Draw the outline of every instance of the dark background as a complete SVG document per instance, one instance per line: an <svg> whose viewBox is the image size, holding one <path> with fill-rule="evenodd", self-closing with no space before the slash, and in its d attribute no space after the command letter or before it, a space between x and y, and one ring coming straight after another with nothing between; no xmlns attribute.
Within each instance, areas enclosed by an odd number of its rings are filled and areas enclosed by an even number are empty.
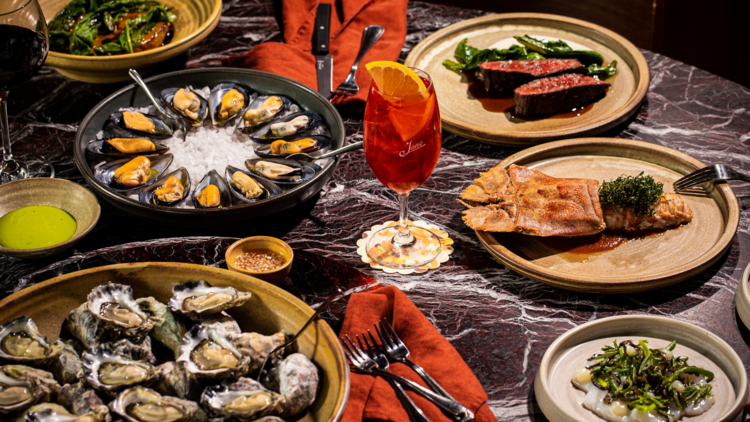
<svg viewBox="0 0 750 422"><path fill-rule="evenodd" d="M485 0L426 0L431 2L472 9L478 9L500 13L527 12L558 14L588 21L601 25L618 33L633 42L637 47L650 50L690 64L741 84L750 88L750 4L750 0L525 0L521 1Z"/></svg>

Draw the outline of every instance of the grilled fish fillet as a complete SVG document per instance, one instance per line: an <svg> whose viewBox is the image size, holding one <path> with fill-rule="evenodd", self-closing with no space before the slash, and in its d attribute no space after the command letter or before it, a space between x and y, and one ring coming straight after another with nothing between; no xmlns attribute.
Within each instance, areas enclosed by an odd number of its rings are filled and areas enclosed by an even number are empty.
<svg viewBox="0 0 750 422"><path fill-rule="evenodd" d="M589 179L559 179L524 167L512 165L506 170L498 165L486 172L463 192L460 200L468 209L463 212L463 219L468 226L477 230L496 232L516 232L536 236L579 236L596 234L606 229L632 231L651 229L663 229L692 221L692 211L678 194L663 194L655 207L655 215L651 217L638 216L631 209L600 205L598 194L598 181Z"/></svg>

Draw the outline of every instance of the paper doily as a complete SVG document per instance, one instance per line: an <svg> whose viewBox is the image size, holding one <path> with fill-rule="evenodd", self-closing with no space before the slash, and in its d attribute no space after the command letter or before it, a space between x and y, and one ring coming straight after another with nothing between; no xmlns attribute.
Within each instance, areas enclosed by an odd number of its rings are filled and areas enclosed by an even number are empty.
<svg viewBox="0 0 750 422"><path fill-rule="evenodd" d="M357 252L360 256L363 262L370 264L371 268L380 269L389 274L396 273L404 275L415 273L423 273L431 269L439 268L440 264L448 261L453 251L452 245L454 241L448 237L448 233L438 228L440 227L421 221L408 221L409 224L427 229L436 235L441 239L441 250L436 259L429 263L420 267L404 269L390 268L384 267L378 264L369 257L366 251L366 245L371 234L387 227L397 227L399 222L391 221L387 221L384 223L373 226L370 230L363 233L362 238L357 241Z"/></svg>

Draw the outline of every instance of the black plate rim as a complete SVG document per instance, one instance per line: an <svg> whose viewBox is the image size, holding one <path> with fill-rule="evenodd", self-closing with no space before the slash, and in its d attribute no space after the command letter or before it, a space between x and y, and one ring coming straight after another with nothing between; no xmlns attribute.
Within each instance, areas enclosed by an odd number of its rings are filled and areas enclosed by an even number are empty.
<svg viewBox="0 0 750 422"><path fill-rule="evenodd" d="M160 219L175 216L184 216L197 217L203 215L222 215L233 211L241 213L246 212L259 205L268 206L269 202L248 203L225 208L213 209L205 208L201 209L191 208L167 208L143 203L136 199L132 199L111 190L103 185L94 175L85 158L85 152L86 146L82 144L84 129L88 127L98 112L116 98L125 95L133 94L136 89L136 84L130 84L110 95L98 103L84 118L80 124L75 139L74 158L78 169L94 191L108 201L123 207L130 211L139 215L143 213L153 213L152 218ZM146 83L187 75L192 76L203 74L220 73L250 78L261 76L265 78L275 79L280 82L290 84L295 88L306 92L314 97L334 115L335 121L326 123L330 126L338 126L338 130L341 135L341 147L345 144L345 129L343 119L334 106L316 91L303 84L288 78L274 74L257 70L233 68L202 68L198 69L189 69L166 73L145 79ZM298 196L302 196L307 187L320 182L322 184L329 179L339 164L340 156L338 156L321 171L308 181L270 199L278 202ZM332 143L337 141L332 138Z"/></svg>

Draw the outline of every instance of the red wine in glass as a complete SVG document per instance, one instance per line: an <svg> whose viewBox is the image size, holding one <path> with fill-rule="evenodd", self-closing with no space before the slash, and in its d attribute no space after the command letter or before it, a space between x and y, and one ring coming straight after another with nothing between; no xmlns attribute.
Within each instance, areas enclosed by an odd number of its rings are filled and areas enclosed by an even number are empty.
<svg viewBox="0 0 750 422"><path fill-rule="evenodd" d="M29 174L27 164L14 159L11 149L7 109L8 91L34 76L39 70L47 57L48 49L48 36L46 22L39 4L37 0L0 0L0 135L2 139L3 153L3 160L0 166L0 183L26 178Z"/></svg>

